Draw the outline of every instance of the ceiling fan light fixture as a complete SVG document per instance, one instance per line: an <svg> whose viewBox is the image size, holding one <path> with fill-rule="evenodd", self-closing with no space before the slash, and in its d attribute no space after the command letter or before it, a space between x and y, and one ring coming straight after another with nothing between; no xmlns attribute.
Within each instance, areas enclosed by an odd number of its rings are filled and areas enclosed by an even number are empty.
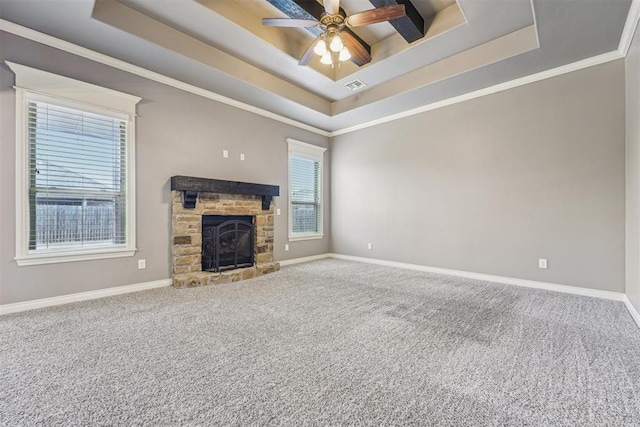
<svg viewBox="0 0 640 427"><path fill-rule="evenodd" d="M330 45L329 46L330 50L337 53L341 51L343 49L344 45L339 33L335 33L331 39Z"/></svg>
<svg viewBox="0 0 640 427"><path fill-rule="evenodd" d="M351 57L351 55L347 47L345 46L340 52L339 56L339 60L342 61L346 61L350 59Z"/></svg>
<svg viewBox="0 0 640 427"><path fill-rule="evenodd" d="M322 39L317 42L313 52L320 56L324 55L328 50L327 48L326 41Z"/></svg>
<svg viewBox="0 0 640 427"><path fill-rule="evenodd" d="M298 64L304 66L308 65L312 59L314 53L320 56L322 64L331 65L338 64L351 58L352 54L345 46L345 42L354 51L356 65L361 66L371 62L370 48L367 44L352 33L346 32L344 41L340 35L341 30L390 21L406 16L406 6L402 4L394 4L378 7L348 16L340 6L340 0L314 0L309 3L321 3L324 10L317 18L309 15L310 19L290 18L264 18L261 23L267 26L309 28L319 28L321 33L313 32L317 36L315 41L308 45ZM285 5L288 1L280 0L274 1L268 1L286 14L292 14ZM383 4L396 3L400 1L385 0L379 2Z"/></svg>

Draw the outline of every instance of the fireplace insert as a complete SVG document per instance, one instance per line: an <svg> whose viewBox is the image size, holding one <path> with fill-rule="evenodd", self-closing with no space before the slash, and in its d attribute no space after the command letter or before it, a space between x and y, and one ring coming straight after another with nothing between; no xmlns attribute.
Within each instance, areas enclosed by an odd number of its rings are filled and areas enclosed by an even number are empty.
<svg viewBox="0 0 640 427"><path fill-rule="evenodd" d="M254 216L249 216L202 215L202 271L212 271L216 272L253 266L254 258Z"/></svg>

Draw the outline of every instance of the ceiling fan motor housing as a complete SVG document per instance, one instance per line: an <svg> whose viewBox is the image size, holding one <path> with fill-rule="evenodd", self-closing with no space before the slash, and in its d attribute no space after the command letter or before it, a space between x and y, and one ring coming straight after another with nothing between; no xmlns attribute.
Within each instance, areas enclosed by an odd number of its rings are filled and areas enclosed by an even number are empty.
<svg viewBox="0 0 640 427"><path fill-rule="evenodd" d="M320 18L320 25L323 29L327 30L331 28L338 30L342 29L346 24L346 12L340 7L339 13L331 15L326 12L323 13Z"/></svg>

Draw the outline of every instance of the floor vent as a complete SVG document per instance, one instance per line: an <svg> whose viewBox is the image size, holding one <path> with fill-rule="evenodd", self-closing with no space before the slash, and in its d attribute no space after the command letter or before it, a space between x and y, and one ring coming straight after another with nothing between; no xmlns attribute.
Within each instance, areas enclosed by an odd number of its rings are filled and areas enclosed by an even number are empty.
<svg viewBox="0 0 640 427"><path fill-rule="evenodd" d="M351 91L355 91L363 88L367 86L366 84L361 81L357 79L345 84L345 87L349 88Z"/></svg>

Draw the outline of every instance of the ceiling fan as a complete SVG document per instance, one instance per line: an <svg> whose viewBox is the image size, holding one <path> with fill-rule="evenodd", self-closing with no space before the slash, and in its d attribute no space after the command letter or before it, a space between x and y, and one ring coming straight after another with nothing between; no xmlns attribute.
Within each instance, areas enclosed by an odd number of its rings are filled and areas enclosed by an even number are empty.
<svg viewBox="0 0 640 427"><path fill-rule="evenodd" d="M345 27L349 28L363 26L387 21L405 16L405 6L400 4L373 9L347 16L344 10L339 5L339 0L317 0L323 4L325 10L318 20L287 18L263 18L262 23L267 26L288 27L301 27L305 28L316 27L322 28L323 33L314 40L304 53L299 61L299 65L307 65L313 57L314 53L321 56L321 63L333 66L341 61L349 60L352 56L361 64L369 63L371 59L370 54L350 32L343 31Z"/></svg>

